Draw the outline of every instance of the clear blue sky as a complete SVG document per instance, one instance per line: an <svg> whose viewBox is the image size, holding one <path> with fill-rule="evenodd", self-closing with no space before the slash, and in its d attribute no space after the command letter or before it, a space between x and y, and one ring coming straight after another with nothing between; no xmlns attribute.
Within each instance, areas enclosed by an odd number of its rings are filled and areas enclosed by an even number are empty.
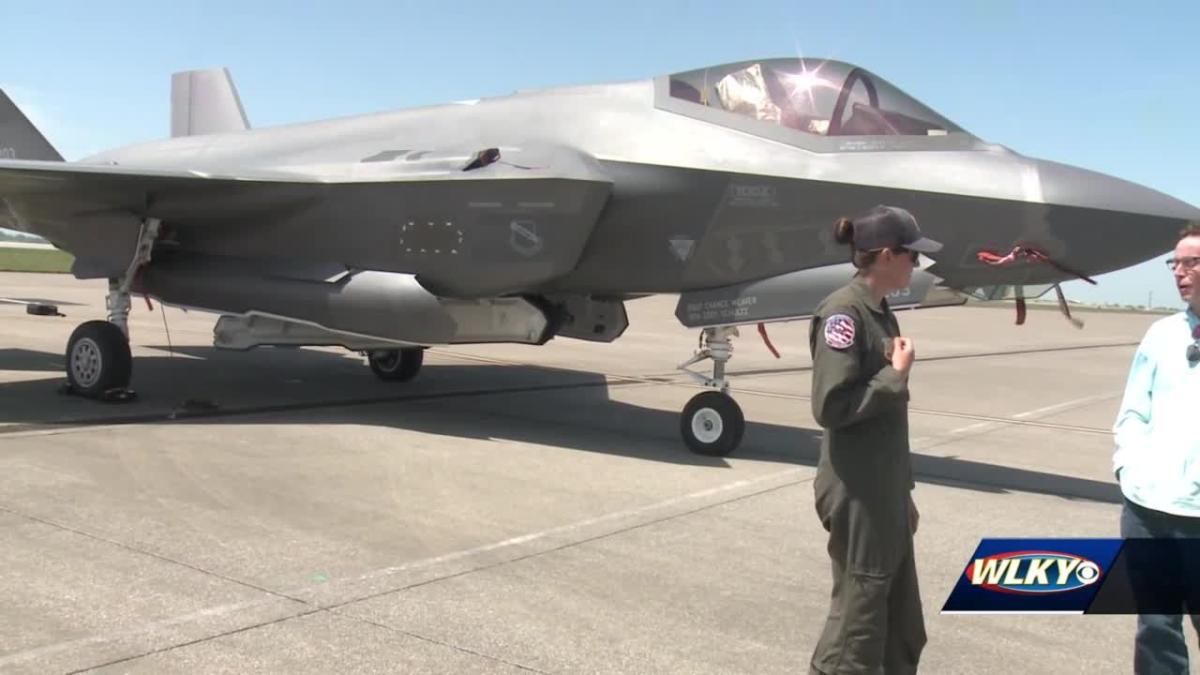
<svg viewBox="0 0 1200 675"><path fill-rule="evenodd" d="M169 134L169 76L173 71L222 65L231 68L253 126L263 126L507 93L517 89L640 78L722 62L799 53L843 59L870 68L978 136L1032 156L1074 164L1143 184L1200 205L1200 176L1195 163L1200 147L1200 2L970 2L827 2L748 0L721 2L650 1L562 2L324 2L56 2L7 4L0 47L0 84L28 112L67 158ZM1073 282L1067 292L1073 299L1143 304L1153 291L1155 304L1180 305L1166 268L1156 262L1104 277L1096 290Z"/></svg>

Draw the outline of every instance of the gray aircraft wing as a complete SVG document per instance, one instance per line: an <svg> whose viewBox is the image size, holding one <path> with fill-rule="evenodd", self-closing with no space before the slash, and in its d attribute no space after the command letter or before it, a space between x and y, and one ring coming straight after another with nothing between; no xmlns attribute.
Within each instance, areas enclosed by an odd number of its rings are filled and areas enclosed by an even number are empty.
<svg viewBox="0 0 1200 675"><path fill-rule="evenodd" d="M591 157L568 147L527 147L503 149L503 157L512 161L477 162L481 155L502 156L500 149L429 151L419 162L374 161L373 157L357 163L313 164L290 166L278 169L249 167L223 171L202 171L186 169L55 162L0 158L0 198L44 203L45 207L59 211L101 206L110 209L129 209L150 217L195 218L203 221L231 210L227 204L193 203L197 198L257 196L269 205L274 199L329 195L340 186L373 186L377 189L398 185L461 184L465 190L482 182L544 180L612 183ZM186 212L175 212L173 200L188 200Z"/></svg>
<svg viewBox="0 0 1200 675"><path fill-rule="evenodd" d="M110 277L124 271L143 218L157 218L171 227L190 252L316 261L311 241L325 242L319 250L326 260L354 267L417 274L445 292L469 297L504 292L559 275L574 266L611 190L611 180L592 157L573 148L550 145L428 152L418 161L369 161L213 171L0 159L0 225L37 232L76 257L75 276L82 278ZM480 263L488 263L488 274L480 274Z"/></svg>
<svg viewBox="0 0 1200 675"><path fill-rule="evenodd" d="M234 174L217 174L180 170L19 160L0 160L0 199L31 207L27 213L31 218L41 214L79 214L93 209L124 210L154 216L153 198L165 196L175 198L191 195L226 196L292 185L291 193L302 193L304 186L320 182L308 177L264 171L247 171Z"/></svg>

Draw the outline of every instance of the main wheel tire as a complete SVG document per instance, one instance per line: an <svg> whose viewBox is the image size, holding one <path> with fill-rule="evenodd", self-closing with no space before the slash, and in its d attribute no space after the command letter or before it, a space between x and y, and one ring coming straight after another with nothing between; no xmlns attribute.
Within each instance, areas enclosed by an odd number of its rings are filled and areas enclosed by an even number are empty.
<svg viewBox="0 0 1200 675"><path fill-rule="evenodd" d="M694 452L702 455L723 457L728 455L740 445L745 428L744 415L739 405L727 394L714 391L707 391L692 398L684 408L681 418L681 434L686 445Z"/></svg>
<svg viewBox="0 0 1200 675"><path fill-rule="evenodd" d="M95 320L83 323L75 329L68 342L66 353L66 370L68 381L73 391L87 397L97 398L114 389L124 389L129 385L132 373L132 358L127 338L120 328L111 322Z"/></svg>
<svg viewBox="0 0 1200 675"><path fill-rule="evenodd" d="M423 348L405 348L392 350L375 350L368 353L368 363L372 371L382 380L404 382L413 379L419 372L423 363Z"/></svg>

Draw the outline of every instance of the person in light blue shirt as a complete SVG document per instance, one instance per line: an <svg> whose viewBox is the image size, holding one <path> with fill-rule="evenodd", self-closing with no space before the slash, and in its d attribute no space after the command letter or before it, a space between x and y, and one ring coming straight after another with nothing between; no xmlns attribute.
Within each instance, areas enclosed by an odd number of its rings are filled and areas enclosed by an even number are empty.
<svg viewBox="0 0 1200 675"><path fill-rule="evenodd" d="M1150 327L1136 351L1115 425L1114 471L1125 499L1121 517L1121 536L1127 539L1187 539L1200 541L1200 226L1194 225L1183 231L1169 261L1181 298L1189 305L1185 311L1159 320ZM1190 671L1181 614L1144 614L1139 615L1134 657L1136 674L1184 675ZM1170 559L1156 558L1151 565L1162 569L1140 570L1148 575L1175 574L1180 580L1177 594L1200 635L1200 606L1183 598L1200 598L1200 548L1189 545L1176 548Z"/></svg>

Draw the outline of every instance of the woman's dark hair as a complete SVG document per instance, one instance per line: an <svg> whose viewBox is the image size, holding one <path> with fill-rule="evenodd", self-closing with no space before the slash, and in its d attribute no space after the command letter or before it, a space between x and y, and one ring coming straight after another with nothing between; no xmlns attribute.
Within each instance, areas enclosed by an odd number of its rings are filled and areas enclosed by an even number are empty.
<svg viewBox="0 0 1200 675"><path fill-rule="evenodd" d="M836 221L834 228L834 239L838 244L849 245L851 250L851 261L856 268L861 271L871 266L878 256L879 251L859 251L854 246L854 231L853 222L846 218L841 218Z"/></svg>
<svg viewBox="0 0 1200 675"><path fill-rule="evenodd" d="M852 245L854 237L853 222L846 218L841 218L836 221L834 228L834 236L836 243L844 245Z"/></svg>

